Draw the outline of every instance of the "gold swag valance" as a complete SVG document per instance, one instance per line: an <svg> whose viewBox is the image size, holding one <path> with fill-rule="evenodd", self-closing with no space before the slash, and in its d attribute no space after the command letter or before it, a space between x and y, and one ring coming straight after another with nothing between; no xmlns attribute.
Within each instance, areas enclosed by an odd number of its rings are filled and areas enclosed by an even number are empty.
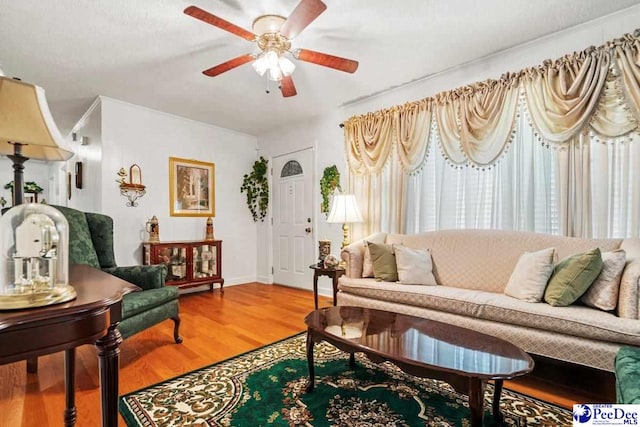
<svg viewBox="0 0 640 427"><path fill-rule="evenodd" d="M498 80L488 80L445 92L414 102L350 118L344 122L345 148L350 169L356 175L379 174L395 149L402 168L406 173L416 172L424 163L428 152L432 127L442 153L451 165L483 167L491 166L506 152L514 134L514 126L520 103L525 107L535 130L543 142L563 147L572 139L588 130L603 137L619 137L637 129L640 118L640 30L636 30L633 35L628 34L598 47L594 47L514 73L507 73Z"/></svg>

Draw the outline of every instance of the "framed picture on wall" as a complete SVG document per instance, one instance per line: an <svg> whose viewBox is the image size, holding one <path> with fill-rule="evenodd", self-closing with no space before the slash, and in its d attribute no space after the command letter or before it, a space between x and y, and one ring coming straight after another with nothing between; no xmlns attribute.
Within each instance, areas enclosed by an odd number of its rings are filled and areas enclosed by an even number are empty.
<svg viewBox="0 0 640 427"><path fill-rule="evenodd" d="M215 164L194 160L169 157L169 169L170 216L195 216L210 217L215 216Z"/></svg>

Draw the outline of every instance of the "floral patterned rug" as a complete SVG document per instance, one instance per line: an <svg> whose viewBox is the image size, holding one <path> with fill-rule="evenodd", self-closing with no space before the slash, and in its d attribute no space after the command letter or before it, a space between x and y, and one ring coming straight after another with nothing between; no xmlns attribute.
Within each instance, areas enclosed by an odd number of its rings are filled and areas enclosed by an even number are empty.
<svg viewBox="0 0 640 427"><path fill-rule="evenodd" d="M456 392L445 382L417 378L402 372L390 363L374 364L364 356L356 355L356 369L349 369L348 355L325 343L315 345L314 353L316 377L316 387L313 393L305 393L308 377L305 347L305 334L301 334L120 397L120 411L128 426L292 426L470 426L467 397ZM503 390L501 408L506 426L529 426L533 425L556 426L572 425L571 411L507 390ZM488 384L485 399L485 426L495 425L490 411L493 388Z"/></svg>

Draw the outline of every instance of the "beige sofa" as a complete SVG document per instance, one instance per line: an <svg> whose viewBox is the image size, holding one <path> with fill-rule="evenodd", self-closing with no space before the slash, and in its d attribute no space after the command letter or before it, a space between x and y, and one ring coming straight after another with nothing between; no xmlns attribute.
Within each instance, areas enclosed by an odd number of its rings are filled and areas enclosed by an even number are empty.
<svg viewBox="0 0 640 427"><path fill-rule="evenodd" d="M522 232L487 230L448 230L409 235L379 233L367 238L371 241L399 244L414 248L428 248L431 253L434 273L438 286L410 285L378 281L362 277L364 250L363 240L352 243L343 249L341 256L347 263L347 274L339 279L337 305L349 305L380 309L423 317L454 324L508 340L530 353L613 372L613 363L617 350L624 345L640 346L639 294L640 262L640 239L583 239ZM503 291L521 255L526 251L530 252L551 247L555 248L559 259L598 247L602 252L622 249L626 250L627 260L620 284L618 306L615 312L608 312L578 304L562 307L554 307L543 302L537 303L527 302L505 295Z"/></svg>

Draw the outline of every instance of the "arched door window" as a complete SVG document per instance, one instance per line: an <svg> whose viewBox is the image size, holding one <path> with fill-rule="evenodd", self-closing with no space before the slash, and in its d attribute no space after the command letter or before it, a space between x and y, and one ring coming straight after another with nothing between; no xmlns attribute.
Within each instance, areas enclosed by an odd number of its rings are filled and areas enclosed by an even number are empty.
<svg viewBox="0 0 640 427"><path fill-rule="evenodd" d="M303 169L299 162L293 160L289 160L283 167L281 171L280 178L284 178L303 174Z"/></svg>

